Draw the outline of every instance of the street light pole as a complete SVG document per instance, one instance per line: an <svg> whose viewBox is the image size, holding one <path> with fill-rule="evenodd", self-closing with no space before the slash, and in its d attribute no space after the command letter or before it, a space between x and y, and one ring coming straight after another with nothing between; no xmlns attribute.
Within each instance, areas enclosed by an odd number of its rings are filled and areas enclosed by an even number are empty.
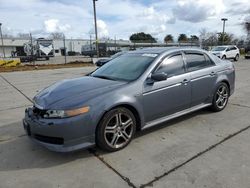
<svg viewBox="0 0 250 188"><path fill-rule="evenodd" d="M229 20L226 18L222 18L221 21L223 21L223 26L222 39L222 44L224 44L225 30L225 22Z"/></svg>
<svg viewBox="0 0 250 188"><path fill-rule="evenodd" d="M95 32L96 46L97 57L99 57L99 53L98 40L98 34L97 27L96 12L96 6L95 2L99 0L93 0L93 4L94 14L94 18L95 28Z"/></svg>
<svg viewBox="0 0 250 188"><path fill-rule="evenodd" d="M1 30L2 23L0 23L0 30L1 40L2 44L3 56L5 59L5 53L4 44L3 40L2 29Z"/></svg>
<svg viewBox="0 0 250 188"><path fill-rule="evenodd" d="M63 34L64 38L63 38L64 52L64 57L65 65L67 63L66 50L65 39L66 41L65 36L65 34Z"/></svg>

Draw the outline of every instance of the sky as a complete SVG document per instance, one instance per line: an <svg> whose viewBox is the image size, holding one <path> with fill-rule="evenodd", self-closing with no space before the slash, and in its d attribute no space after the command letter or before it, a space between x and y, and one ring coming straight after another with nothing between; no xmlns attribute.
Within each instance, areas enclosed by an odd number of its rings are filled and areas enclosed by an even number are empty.
<svg viewBox="0 0 250 188"><path fill-rule="evenodd" d="M149 33L161 42L166 34L171 34L176 38L180 33L184 33L188 35L199 35L199 31L203 28L211 32L222 32L222 23L221 18L225 17L229 19L226 23L226 32L233 33L235 36L240 37L246 34L241 24L250 19L250 5L249 0L99 0L96 1L98 32L100 38L107 38L128 39L132 33L141 32ZM2 25L3 34L17 35L19 33L27 33L31 32L34 36L45 37L52 32L64 32L67 38L83 38L88 39L91 34L94 38L93 4L93 0L0 0L0 21Z"/></svg>

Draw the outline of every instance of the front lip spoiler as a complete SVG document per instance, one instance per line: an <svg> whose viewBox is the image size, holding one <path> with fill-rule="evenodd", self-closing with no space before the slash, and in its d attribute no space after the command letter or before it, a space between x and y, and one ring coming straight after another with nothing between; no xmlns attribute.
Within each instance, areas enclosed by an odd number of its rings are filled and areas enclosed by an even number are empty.
<svg viewBox="0 0 250 188"><path fill-rule="evenodd" d="M95 146L95 143L87 142L76 145L70 146L58 145L46 143L39 141L38 140L34 138L29 136L30 139L34 142L46 148L51 151L62 153L71 152L79 150L85 150L87 149Z"/></svg>

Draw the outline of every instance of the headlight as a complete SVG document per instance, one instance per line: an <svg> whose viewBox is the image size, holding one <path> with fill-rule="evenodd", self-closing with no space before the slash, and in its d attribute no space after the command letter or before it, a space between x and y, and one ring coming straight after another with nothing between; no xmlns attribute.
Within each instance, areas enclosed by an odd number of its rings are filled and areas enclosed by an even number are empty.
<svg viewBox="0 0 250 188"><path fill-rule="evenodd" d="M75 116L86 113L88 112L90 108L88 106L86 107L70 110L47 110L44 115L43 117L46 118L65 118Z"/></svg>

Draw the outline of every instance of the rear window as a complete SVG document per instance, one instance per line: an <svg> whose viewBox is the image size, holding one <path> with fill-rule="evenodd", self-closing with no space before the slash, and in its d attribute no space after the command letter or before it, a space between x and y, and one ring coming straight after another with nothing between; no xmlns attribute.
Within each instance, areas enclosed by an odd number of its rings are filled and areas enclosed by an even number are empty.
<svg viewBox="0 0 250 188"><path fill-rule="evenodd" d="M187 68L189 72L192 71L194 71L208 67L213 65L213 63L209 58L204 56L204 54L194 53L188 53L184 56L186 56Z"/></svg>

